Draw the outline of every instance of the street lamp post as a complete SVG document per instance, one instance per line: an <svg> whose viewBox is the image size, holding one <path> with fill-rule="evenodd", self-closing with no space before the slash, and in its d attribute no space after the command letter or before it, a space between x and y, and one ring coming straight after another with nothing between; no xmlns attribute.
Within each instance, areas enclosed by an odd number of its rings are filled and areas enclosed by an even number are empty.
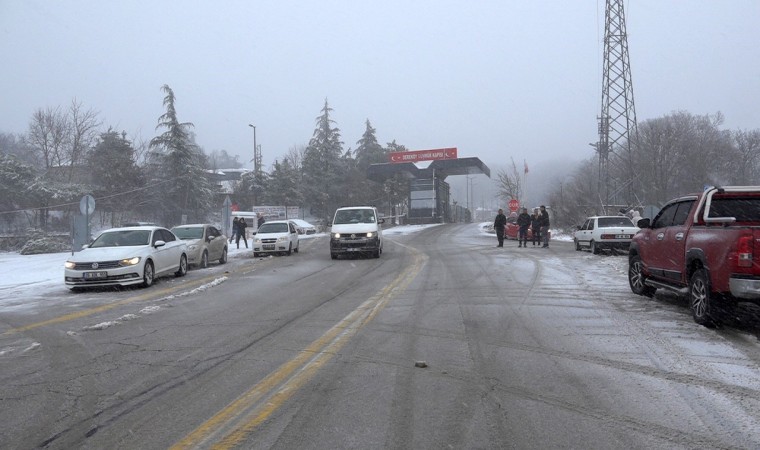
<svg viewBox="0 0 760 450"><path fill-rule="evenodd" d="M259 165L258 148L256 138L256 128L253 124L249 124L249 127L253 128L254 136L254 153L253 157L254 169L254 175L258 175L259 170L258 163Z"/></svg>

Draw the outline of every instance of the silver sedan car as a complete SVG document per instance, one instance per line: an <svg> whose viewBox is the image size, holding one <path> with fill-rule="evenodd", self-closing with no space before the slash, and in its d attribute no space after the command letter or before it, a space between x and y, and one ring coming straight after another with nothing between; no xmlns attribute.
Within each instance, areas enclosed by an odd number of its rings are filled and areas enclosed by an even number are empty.
<svg viewBox="0 0 760 450"><path fill-rule="evenodd" d="M221 264L227 263L228 245L227 237L221 233L219 229L212 225L208 224L191 224L187 225L176 226L171 230L176 236L187 244L187 248L188 264L202 268L207 268L210 261L217 261Z"/></svg>

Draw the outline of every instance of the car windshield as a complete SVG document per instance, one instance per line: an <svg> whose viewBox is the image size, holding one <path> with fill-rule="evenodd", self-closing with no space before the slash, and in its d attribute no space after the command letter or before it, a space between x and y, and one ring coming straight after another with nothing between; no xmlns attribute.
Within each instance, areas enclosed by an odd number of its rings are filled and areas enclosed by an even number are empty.
<svg viewBox="0 0 760 450"><path fill-rule="evenodd" d="M171 230L179 239L187 240L196 239L203 239L203 227L178 227Z"/></svg>
<svg viewBox="0 0 760 450"><path fill-rule="evenodd" d="M598 219L598 225L600 228L619 227L634 227L633 222L629 218L622 216L618 217L603 217Z"/></svg>
<svg viewBox="0 0 760 450"><path fill-rule="evenodd" d="M258 233L264 234L271 233L288 233L288 225L285 223L265 223L259 228Z"/></svg>
<svg viewBox="0 0 760 450"><path fill-rule="evenodd" d="M149 245L151 233L149 230L124 230L122 231L112 231L102 233L90 246L90 248L114 247L125 246L140 246Z"/></svg>
<svg viewBox="0 0 760 450"><path fill-rule="evenodd" d="M372 211L368 210L339 210L336 214L334 224L344 224L367 223L374 223L374 215Z"/></svg>

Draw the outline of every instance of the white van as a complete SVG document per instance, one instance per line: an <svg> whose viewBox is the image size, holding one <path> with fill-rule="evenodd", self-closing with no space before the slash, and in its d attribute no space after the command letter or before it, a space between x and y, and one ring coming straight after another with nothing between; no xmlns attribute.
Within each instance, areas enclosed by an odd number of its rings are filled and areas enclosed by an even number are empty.
<svg viewBox="0 0 760 450"><path fill-rule="evenodd" d="M336 210L331 226L330 241L330 251L332 259L336 259L339 255L354 254L369 254L376 258L380 257L383 247L383 241L381 224L385 223L383 219L378 217L378 213L375 207L367 206L358 206L354 207L343 207Z"/></svg>

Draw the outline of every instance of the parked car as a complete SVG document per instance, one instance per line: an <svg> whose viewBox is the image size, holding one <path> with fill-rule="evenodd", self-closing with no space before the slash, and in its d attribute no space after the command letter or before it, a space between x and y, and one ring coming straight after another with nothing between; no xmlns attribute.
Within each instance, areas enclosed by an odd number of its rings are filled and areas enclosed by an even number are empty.
<svg viewBox="0 0 760 450"><path fill-rule="evenodd" d="M379 217L376 208L369 206L361 206L357 207L343 207L336 210L331 227L330 252L332 260L341 255L352 254L369 254L378 259L382 253L383 247L382 226L385 220Z"/></svg>
<svg viewBox="0 0 760 450"><path fill-rule="evenodd" d="M304 220L300 219L290 219L296 226L297 230L300 235L308 235L315 234L317 230L314 225Z"/></svg>
<svg viewBox="0 0 760 450"><path fill-rule="evenodd" d="M209 224L192 224L174 227L171 230L178 238L186 242L187 246L188 264L202 268L207 268L210 261L217 261L221 264L226 263L228 252L228 241L226 236L218 229L214 226Z"/></svg>
<svg viewBox="0 0 760 450"><path fill-rule="evenodd" d="M275 221L267 221L261 225L253 239L253 257L260 256L264 254L278 253L289 255L293 252L298 253L299 249L299 235L295 223L290 220L277 220Z"/></svg>
<svg viewBox="0 0 760 450"><path fill-rule="evenodd" d="M579 251L587 247L594 254L598 254L604 249L613 250L617 249L627 251L633 237L640 229L626 216L591 216L586 219L583 225L578 226L574 236L575 249Z"/></svg>
<svg viewBox="0 0 760 450"><path fill-rule="evenodd" d="M696 323L709 326L721 321L721 313L732 310L740 302L748 302L760 305L760 186L724 186L708 188L701 192L688 195L669 201L652 220L642 218L638 223L642 230L633 239L629 251L628 285L635 294L652 298L656 290L663 289L687 298Z"/></svg>
<svg viewBox="0 0 760 450"><path fill-rule="evenodd" d="M101 233L92 243L70 257L65 264L65 284L72 290L83 287L107 286L118 285L123 286L141 284L145 287L151 286L156 278L169 273L179 277L186 275L188 264L186 243L178 238L168 229L152 226L140 226L109 229Z"/></svg>

